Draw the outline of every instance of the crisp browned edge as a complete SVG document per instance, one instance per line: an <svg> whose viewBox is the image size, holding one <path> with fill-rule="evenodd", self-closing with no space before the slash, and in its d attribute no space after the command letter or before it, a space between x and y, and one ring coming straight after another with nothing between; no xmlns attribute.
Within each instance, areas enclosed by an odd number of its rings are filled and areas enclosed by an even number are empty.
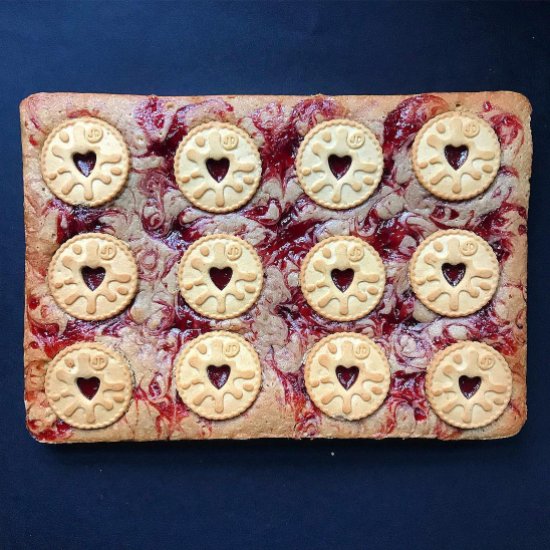
<svg viewBox="0 0 550 550"><path fill-rule="evenodd" d="M353 95L343 96L325 96L344 103L354 103L363 99L376 97L378 110L374 115L388 112L387 106L396 104L403 100L416 95L437 95L452 105L461 106L479 101L488 99L497 102L498 106L517 116L521 120L524 130L524 141L515 159L514 165L520 176L520 191L527 211L530 187L532 152L532 137L530 125L532 108L528 99L520 93L509 91L483 92L425 92L402 95L374 96ZM28 292L31 286L27 273L33 246L37 248L37 243L33 241L32 234L38 225L38 220L31 213L27 203L29 194L28 183L31 173L32 150L25 125L28 105L34 99L46 99L54 103L68 97L84 101L89 97L110 97L114 94L92 94L64 92L31 94L20 103L20 120L21 124L24 186L24 209L26 250L25 259L26 270L25 287L24 352L24 363L26 368L29 358L28 342L31 337L30 329L26 313ZM527 419L526 389L526 370L527 346L525 342L517 351L524 369L520 385L516 379L514 383L521 386L519 398L522 406L516 419L504 424L500 421L502 417L485 428L461 431L454 439L499 439L514 436L520 431ZM219 95L215 96L163 96L162 99L178 99L193 102L214 98L246 104L253 101L265 103L283 99L287 101L299 101L313 96L241 95ZM516 279L523 284L527 294L527 240L525 237L525 247L509 263L508 271L517 275ZM229 436L217 434L219 438L247 439L251 437L291 437L293 434L265 433L260 436L240 432ZM400 438L437 438L436 433L429 436L400 433L397 429L383 437ZM373 438L373 436L332 435L321 435L315 437L326 438ZM147 99L147 95L120 94L116 97L131 99ZM111 441L120 439L98 437L85 440L88 442L99 441ZM66 443L83 442L77 436ZM32 437L41 442L29 428L27 423L27 428ZM156 438L137 438L134 440L159 440ZM27 372L25 368L25 387L27 387ZM525 319L524 334L527 330L527 324ZM497 428L490 431L497 424ZM520 237L514 236L514 240Z"/></svg>

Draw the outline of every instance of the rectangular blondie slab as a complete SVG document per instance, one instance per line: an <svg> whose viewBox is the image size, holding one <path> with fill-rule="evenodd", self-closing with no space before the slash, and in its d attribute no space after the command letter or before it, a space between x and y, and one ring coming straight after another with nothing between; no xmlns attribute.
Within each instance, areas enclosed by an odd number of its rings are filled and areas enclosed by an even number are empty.
<svg viewBox="0 0 550 550"><path fill-rule="evenodd" d="M40 93L26 98L21 105L26 251L24 362L27 428L38 441L53 443L134 440L284 438L386 438L493 439L515 435L526 421L526 297L527 217L532 150L529 101L515 92L481 92L477 93L435 93L406 96L252 96L168 97L63 93ZM71 238L85 233L109 234L127 244L137 265L137 289L131 302L114 317L86 321L68 313L53 297L47 271L57 250ZM419 182L412 160L413 142L423 126L436 116L452 111L467 112L485 121L499 138L500 162L493 182L477 196L463 200L443 200ZM188 201L174 173L174 158L182 140L195 128L212 121L236 126L248 134L261 159L261 176L257 190L243 206L226 213L209 212ZM466 230L488 242L498 261L498 286L488 303L473 313L454 317L442 315L425 306L412 289L409 277L411 257L426 238L441 230ZM380 145L382 177L368 198L352 208L336 209L318 203L301 187L296 168L297 155L306 135L318 125L329 120L350 120L368 127ZM181 400L174 371L177 357L191 340L214 330L239 334L250 344L260 360L261 388L246 411L224 420L210 420ZM126 183L117 195L101 205L71 204L52 193L54 177L41 156L49 135L64 122L89 117L102 120L117 129L127 147L129 166ZM425 388L427 368L444 348L461 341L482 342L500 353L512 372L511 396L500 415L483 427L462 428L449 424L432 407ZM388 385L379 408L357 421L329 415L311 397L303 374L308 352L319 340L341 331L366 335L382 350L389 366ZM212 319L190 307L182 295L177 273L183 253L201 237L218 234L239 236L253 246L263 266L263 285L256 302L240 316L224 319ZM324 238L350 235L364 240L377 252L385 269L385 285L379 302L367 315L352 321L331 320L310 305L300 286L300 270L308 252ZM77 427L70 414L81 414L68 403L61 416L55 406L60 394L45 389L47 368L69 345L96 342L116 351L126 359L133 376L127 402L117 420L102 428ZM82 173L87 171L85 150L71 157ZM452 146L460 157L459 143Z"/></svg>

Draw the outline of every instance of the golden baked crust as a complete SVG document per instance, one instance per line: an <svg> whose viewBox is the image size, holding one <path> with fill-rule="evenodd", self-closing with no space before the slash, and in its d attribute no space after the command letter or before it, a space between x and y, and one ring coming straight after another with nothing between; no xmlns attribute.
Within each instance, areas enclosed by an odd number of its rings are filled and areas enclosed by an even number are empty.
<svg viewBox="0 0 550 550"><path fill-rule="evenodd" d="M155 97L65 93L32 95L21 103L26 242L25 397L28 430L40 441L50 442L273 437L424 437L446 439L491 439L515 435L526 420L526 224L531 164L530 104L524 96L509 91L388 96L297 97L291 96ZM139 291L131 305L117 317L96 323L75 320L57 306L47 286L47 266L60 245L76 234L103 231L127 243L138 263ZM89 116L103 120L121 132L130 154L130 172L124 190L111 202L95 208L69 206L53 196L41 177L40 152L51 130L68 119ZM205 213L187 203L173 176L173 158L180 140L194 127L213 121L233 124L244 130L259 148L263 167L262 182L251 200L239 210L223 215ZM443 318L428 310L414 297L407 278L409 260L420 242L442 228L473 231L492 245L500 264L499 286L491 302L479 311L464 318ZM456 108L475 114L490 124L501 142L501 166L493 183L481 194L469 200L448 202L431 195L415 178L410 151L416 134L431 117ZM384 172L377 190L362 204L350 210L330 211L308 199L298 182L293 161L303 137L318 123L333 119L352 119L368 127L380 142L384 156ZM238 332L256 349L262 365L262 387L255 402L242 415L223 421L204 420L188 409L177 395L173 364L184 343L212 329ZM96 341L122 353L131 365L136 384L126 415L108 427L86 431L70 427L56 417L46 399L44 381L47 364L65 347L83 341ZM390 392L381 407L365 419L354 421L339 420L323 415L308 398L303 379L304 356L321 338L345 330L367 335L384 350L391 369ZM488 426L469 430L452 427L439 418L429 406L424 387L427 366L439 350L461 340L480 341L496 349L507 360L513 378L511 399L503 414ZM380 253L388 276L382 302L366 317L346 324L319 317L308 305L300 292L299 269L308 250L323 238L348 234L364 239ZM202 236L218 233L237 235L251 244L261 257L266 281L256 304L243 316L221 321L209 320L193 312L178 294L177 265L187 247Z"/></svg>

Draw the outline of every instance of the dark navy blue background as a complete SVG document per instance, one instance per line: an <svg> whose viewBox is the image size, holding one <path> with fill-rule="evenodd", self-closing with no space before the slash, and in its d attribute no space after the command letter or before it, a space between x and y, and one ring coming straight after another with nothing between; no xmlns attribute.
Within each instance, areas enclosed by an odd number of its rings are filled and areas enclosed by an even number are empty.
<svg viewBox="0 0 550 550"><path fill-rule="evenodd" d="M550 548L550 380L548 320L548 207L550 195L550 89L549 4L391 4L325 3L215 4L116 2L0 3L0 236L1 345L0 390L0 548L301 548ZM36 91L74 91L169 94L266 93L402 93L510 88L528 95L534 107L533 126L535 151L530 219L529 332L529 421L519 436L505 441L460 443L397 441L291 442L279 441L46 446L33 442L24 427L22 346L23 264L22 185L17 103Z"/></svg>

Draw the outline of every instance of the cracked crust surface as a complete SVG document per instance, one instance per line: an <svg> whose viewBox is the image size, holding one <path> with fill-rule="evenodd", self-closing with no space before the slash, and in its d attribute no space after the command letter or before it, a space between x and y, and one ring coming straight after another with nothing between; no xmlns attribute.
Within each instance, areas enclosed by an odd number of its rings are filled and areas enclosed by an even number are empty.
<svg viewBox="0 0 550 550"><path fill-rule="evenodd" d="M422 437L446 439L492 439L515 435L526 420L526 227L531 161L530 104L524 96L511 92L425 94L412 96L285 96L155 97L68 93L32 95L21 103L26 242L25 397L28 430L40 441L51 442L274 437ZM58 307L47 289L47 266L58 248L73 236L88 232L106 232L128 243L138 263L139 291L130 307L116 317L95 324L75 320ZM98 117L118 129L128 146L132 163L126 186L112 202L96 208L75 208L54 197L40 176L40 153L49 133L66 119L86 116ZM193 207L181 193L173 175L173 158L179 142L192 128L211 121L233 124L245 130L259 149L263 167L261 184L249 203L237 211L222 215L208 214ZM501 145L501 165L494 182L474 199L450 203L429 194L415 178L410 151L416 134L430 118L460 107L481 117L495 130ZM440 229L465 229L477 233L493 247L499 261L500 283L490 304L478 312L460 319L444 318L428 310L414 297L407 278L408 264L419 243ZM301 191L293 161L303 137L319 122L342 118L354 120L371 129L384 149L384 172L377 190L364 203L350 210L330 211L315 204ZM256 349L262 366L262 388L252 406L240 416L222 421L208 421L197 416L180 401L172 375L175 358L186 342L212 329L238 332ZM81 341L96 341L125 354L136 377L128 412L115 424L96 430L76 430L56 418L45 397L44 382L47 365L64 348ZM365 334L383 349L390 365L391 383L387 399L370 417L355 421L336 420L322 414L306 395L303 377L304 356L321 338L343 330ZM464 430L447 425L431 410L424 388L426 368L438 351L462 340L477 340L491 346L504 356L512 372L512 396L502 416L483 428ZM257 303L243 317L214 322L194 313L178 295L177 268L184 250L200 237L217 233L234 234L246 240L260 253L266 279ZM349 324L325 320L308 307L299 289L299 268L308 251L323 238L348 234L364 239L380 253L388 275L384 294L375 312Z"/></svg>

